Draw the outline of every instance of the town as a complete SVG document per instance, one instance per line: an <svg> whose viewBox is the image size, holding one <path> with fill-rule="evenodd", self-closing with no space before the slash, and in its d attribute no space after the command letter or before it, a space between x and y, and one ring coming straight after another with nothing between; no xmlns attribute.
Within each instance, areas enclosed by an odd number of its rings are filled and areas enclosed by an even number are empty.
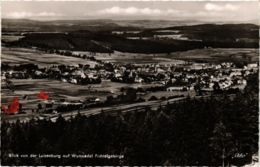
<svg viewBox="0 0 260 167"><path fill-rule="evenodd" d="M78 64L77 66L69 65L53 65L46 67L40 67L34 64L23 64L12 66L3 63L1 76L3 85L12 91L16 91L12 79L34 79L32 80L42 79L57 80L61 82L77 85L86 85L90 89L93 84L97 85L105 81L129 84L137 83L141 85L148 84L153 85L144 88L140 87L133 88L129 87L120 87L120 93L108 96L102 100L94 96L85 100L72 101L64 100L60 104L59 100L49 100L43 104L39 103L36 108L32 108L32 111L41 111L44 113L53 113L77 110L88 107L96 107L102 105L107 106L115 104L141 102L148 100L167 99L181 97L185 95L168 94L168 97L160 97L152 96L148 99L143 99L143 92L154 92L158 91L165 92L188 92L185 96L198 96L218 94L225 92L231 93L235 93L239 91L243 91L247 84L247 77L258 72L258 63L251 63L245 64L231 62L209 63L200 63L188 61L181 61L181 63L171 64L157 64L153 63L147 64L133 64L129 63L121 64L95 59L95 53L81 54L75 53L68 51L45 51L66 56L75 57L83 59L87 59L96 63L95 65L85 64ZM129 89L134 90L134 96L129 96ZM19 113L27 112L20 107ZM193 94L189 92L195 92Z"/></svg>

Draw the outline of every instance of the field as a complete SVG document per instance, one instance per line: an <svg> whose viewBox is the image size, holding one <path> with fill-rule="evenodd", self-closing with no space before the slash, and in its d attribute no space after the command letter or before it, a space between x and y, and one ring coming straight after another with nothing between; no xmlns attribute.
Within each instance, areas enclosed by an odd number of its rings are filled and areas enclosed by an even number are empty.
<svg viewBox="0 0 260 167"><path fill-rule="evenodd" d="M173 52L169 54L138 54L130 53L116 52L112 54L97 54L96 58L102 60L104 60L117 63L132 63L143 64L148 63L169 64L182 64L186 62L184 61L201 62L208 62L212 63L227 62L258 62L258 57L259 53L258 49L254 49L234 48L228 49L218 48L216 49L210 48L206 49L197 49L188 51L178 52Z"/></svg>
<svg viewBox="0 0 260 167"><path fill-rule="evenodd" d="M100 53L96 53L96 54L95 58L99 60L107 61L120 64L132 63L135 64L147 64L151 63L162 64L181 64L185 63L184 61L175 59L176 58L171 57L167 57L167 54L147 54L135 53L119 52L115 51L115 52L110 54ZM87 52L79 52L82 53L89 53Z"/></svg>
<svg viewBox="0 0 260 167"><path fill-rule="evenodd" d="M2 47L2 52L1 59L2 63L8 63L9 65L20 64L24 64L29 63L36 64L40 66L48 66L61 64L68 65L88 64L92 67L94 67L96 63L96 62L73 57L68 57L55 54L48 54L37 50L24 48L12 48Z"/></svg>
<svg viewBox="0 0 260 167"><path fill-rule="evenodd" d="M17 35L2 35L1 39L3 40L1 41L8 42L12 42L17 41L25 36Z"/></svg>
<svg viewBox="0 0 260 167"><path fill-rule="evenodd" d="M102 101L106 99L107 96L112 95L120 95L120 87L131 87L136 88L140 87L144 88L146 87L157 86L154 84L133 84L117 83L106 80L100 84L82 85L77 85L66 83L60 81L43 79L12 79L12 81L15 86L15 91L13 92L5 88L5 83L2 83L2 89L1 93L2 99L2 103L5 104L10 101L14 97L19 97L22 103L26 104L26 108L36 108L37 103L34 101L38 101L36 95L42 90L48 92L50 96L49 100L51 101L60 102L62 98L67 102L79 102L80 100L84 100L88 98L92 98L94 97L98 98ZM27 95L27 100L22 100L25 95Z"/></svg>
<svg viewBox="0 0 260 167"><path fill-rule="evenodd" d="M61 64L68 65L89 64L92 68L97 64L96 62L84 59L64 56L56 54L51 54L45 53L41 51L27 48L12 48L2 47L2 54L1 59L2 63L8 63L9 65L31 63L36 64L40 66L48 66ZM115 52L111 54L103 53L96 53L96 59L106 61L122 64L120 63L129 63L144 64L148 63L171 64L181 64L185 61L177 60L173 57L169 57L165 54L139 54L131 53ZM72 53L81 54L85 54L89 55L91 52L79 52L75 51Z"/></svg>
<svg viewBox="0 0 260 167"><path fill-rule="evenodd" d="M198 49L182 52L176 52L172 53L169 55L165 55L165 58L173 58L182 60L187 61L195 61L214 62L258 62L259 50L257 49L234 48L226 49L218 48L216 49L211 48L207 49Z"/></svg>

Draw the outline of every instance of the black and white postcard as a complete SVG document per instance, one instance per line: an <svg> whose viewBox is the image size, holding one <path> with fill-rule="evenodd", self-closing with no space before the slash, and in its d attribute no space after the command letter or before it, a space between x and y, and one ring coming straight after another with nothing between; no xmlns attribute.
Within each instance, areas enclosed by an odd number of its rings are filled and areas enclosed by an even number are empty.
<svg viewBox="0 0 260 167"><path fill-rule="evenodd" d="M1 1L1 166L149 166L236 166L257 167L259 163L258 155L259 121L259 1L191 1Z"/></svg>

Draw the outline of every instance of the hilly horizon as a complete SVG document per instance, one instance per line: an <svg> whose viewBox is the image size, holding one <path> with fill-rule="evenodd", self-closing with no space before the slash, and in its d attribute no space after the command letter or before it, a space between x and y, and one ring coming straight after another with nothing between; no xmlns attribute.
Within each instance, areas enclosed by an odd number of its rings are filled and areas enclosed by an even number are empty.
<svg viewBox="0 0 260 167"><path fill-rule="evenodd" d="M119 26L118 24L109 22L93 22L91 25L89 22L79 24L75 23L72 25L65 25L61 23L57 25L53 25L45 21L44 24L37 24L33 23L29 24L22 23L24 26L19 25L16 32L24 37L14 42L7 42L2 40L3 43L13 46L33 47L37 47L45 49L49 48L59 50L74 50L111 53L111 52L118 51L133 53L166 53L189 50L208 47L219 48L258 48L258 40L259 26L252 24L226 24L222 25L212 24L206 24L183 26L172 26L164 27L160 26L156 28L148 28L124 26ZM33 29L34 33L27 33L23 34L21 30L28 30L29 25ZM11 26L18 26L13 24ZM10 31L10 25L8 29Z"/></svg>
<svg viewBox="0 0 260 167"><path fill-rule="evenodd" d="M215 25L224 24L253 24L259 26L258 21L259 20L253 20L246 22L231 22L233 21L227 22L210 22L195 20L151 20L147 19L131 20L124 20L102 19L89 19L67 20L44 20L24 19L9 19L3 18L2 21L2 30L9 29L20 29L24 28L33 29L36 27L43 26L51 26L49 25L58 26L63 26L73 28L73 26L81 26L82 30L84 27L93 26L97 27L100 26L106 26L110 27L109 30L113 27L120 27L139 28L149 29L152 28L163 28L179 26L188 26L204 24L217 24ZM29 27L28 27L28 25L33 26L35 27ZM78 30L80 29L80 27L79 27L75 29Z"/></svg>

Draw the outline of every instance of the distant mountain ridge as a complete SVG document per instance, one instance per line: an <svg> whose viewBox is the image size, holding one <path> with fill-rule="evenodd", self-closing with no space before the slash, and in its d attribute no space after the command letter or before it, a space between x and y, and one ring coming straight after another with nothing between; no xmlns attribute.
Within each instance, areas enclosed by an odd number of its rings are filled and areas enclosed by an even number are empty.
<svg viewBox="0 0 260 167"><path fill-rule="evenodd" d="M10 32L25 36L17 41L12 43L1 40L5 44L14 46L31 47L36 47L46 49L66 50L89 51L110 53L116 51L135 53L168 53L178 51L184 51L188 50L208 47L217 48L259 48L259 26L252 24L204 24L186 25L174 23L170 21L160 20L155 21L145 20L121 20L71 20L45 21L19 20L18 22L15 20L3 20L2 33L4 34Z"/></svg>
<svg viewBox="0 0 260 167"><path fill-rule="evenodd" d="M127 30L127 29L131 30L144 29L159 28L163 28L181 26L189 26L203 24L224 24L220 22L217 23L197 21L198 20L183 20L185 21L179 20L118 20L104 19L82 20L60 20L44 21L25 19L2 19L2 30L5 31L72 31L83 30L98 31L102 30L106 31L115 30L121 30L119 29Z"/></svg>

